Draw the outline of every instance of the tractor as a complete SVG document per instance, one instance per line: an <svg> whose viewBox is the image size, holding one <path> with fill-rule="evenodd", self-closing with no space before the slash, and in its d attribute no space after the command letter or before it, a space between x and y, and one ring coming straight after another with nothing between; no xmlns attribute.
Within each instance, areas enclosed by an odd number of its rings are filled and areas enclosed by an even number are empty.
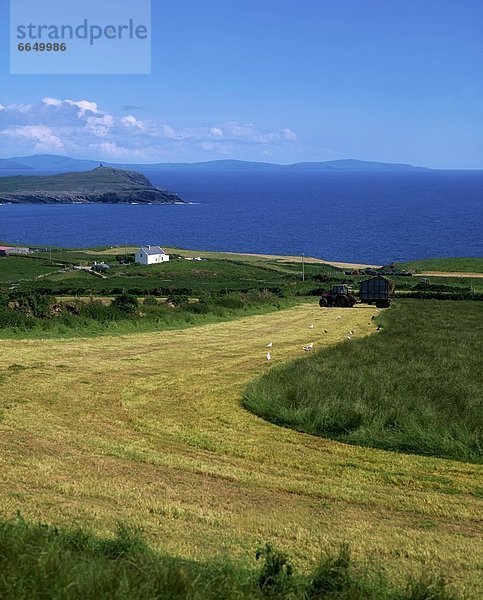
<svg viewBox="0 0 483 600"><path fill-rule="evenodd" d="M356 303L356 299L354 295L347 285L334 285L331 291L324 293L320 299L319 304L320 307L330 307L334 306L341 307L352 307Z"/></svg>

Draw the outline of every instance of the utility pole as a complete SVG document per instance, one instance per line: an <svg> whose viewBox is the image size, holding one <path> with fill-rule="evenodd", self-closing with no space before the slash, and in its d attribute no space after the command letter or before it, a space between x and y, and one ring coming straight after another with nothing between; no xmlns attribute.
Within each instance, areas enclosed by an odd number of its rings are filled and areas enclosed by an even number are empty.
<svg viewBox="0 0 483 600"><path fill-rule="evenodd" d="M304 257L304 253L302 253L302 280L304 283L305 279L305 266Z"/></svg>

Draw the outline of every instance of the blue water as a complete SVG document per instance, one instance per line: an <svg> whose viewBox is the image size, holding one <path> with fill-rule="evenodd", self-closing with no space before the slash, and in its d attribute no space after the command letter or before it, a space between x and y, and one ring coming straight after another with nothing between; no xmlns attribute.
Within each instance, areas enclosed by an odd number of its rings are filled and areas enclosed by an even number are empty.
<svg viewBox="0 0 483 600"><path fill-rule="evenodd" d="M455 256L482 256L483 171L438 171L393 173L285 173L195 173L165 171L147 174L153 184L178 192L181 197L194 203L186 206L96 205L0 205L0 240L16 243L78 247L125 244L156 244L198 249L298 255L302 253L331 260L383 263L394 260Z"/></svg>

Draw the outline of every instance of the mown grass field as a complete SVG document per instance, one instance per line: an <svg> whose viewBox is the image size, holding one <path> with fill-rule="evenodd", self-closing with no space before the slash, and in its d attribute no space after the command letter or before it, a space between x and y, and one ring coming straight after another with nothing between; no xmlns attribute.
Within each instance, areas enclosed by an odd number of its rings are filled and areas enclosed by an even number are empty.
<svg viewBox="0 0 483 600"><path fill-rule="evenodd" d="M167 555L202 561L228 553L254 567L253 549L266 541L289 554L299 569L311 570L324 547L336 551L342 541L350 541L355 561L371 561L383 565L389 578L396 582L422 570L442 572L459 595L474 598L481 596L481 501L483 482L479 465L353 446L304 434L266 422L243 409L240 402L245 385L278 365L304 355L302 345L313 341L316 347L338 343L355 327L359 338L374 333L373 308L365 305L343 310L322 310L311 304L263 315L182 330L70 340L3 340L0 378L0 515L9 519L19 510L25 518L63 526L88 526L102 535L115 532L118 520L142 527L147 542ZM272 362L266 361L267 342L273 341Z"/></svg>

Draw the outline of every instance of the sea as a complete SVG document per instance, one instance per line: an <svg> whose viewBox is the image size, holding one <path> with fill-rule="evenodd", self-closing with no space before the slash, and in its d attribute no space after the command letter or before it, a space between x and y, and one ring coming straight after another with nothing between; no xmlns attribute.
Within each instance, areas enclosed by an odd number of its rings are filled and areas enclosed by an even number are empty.
<svg viewBox="0 0 483 600"><path fill-rule="evenodd" d="M443 171L429 170L398 172L307 172L219 171L199 172L174 170L144 171L154 185L176 192L190 204L182 205L0 205L0 241L16 244L80 247L148 244L192 249L318 257L326 260L375 264L434 257L483 257L483 171Z"/></svg>

